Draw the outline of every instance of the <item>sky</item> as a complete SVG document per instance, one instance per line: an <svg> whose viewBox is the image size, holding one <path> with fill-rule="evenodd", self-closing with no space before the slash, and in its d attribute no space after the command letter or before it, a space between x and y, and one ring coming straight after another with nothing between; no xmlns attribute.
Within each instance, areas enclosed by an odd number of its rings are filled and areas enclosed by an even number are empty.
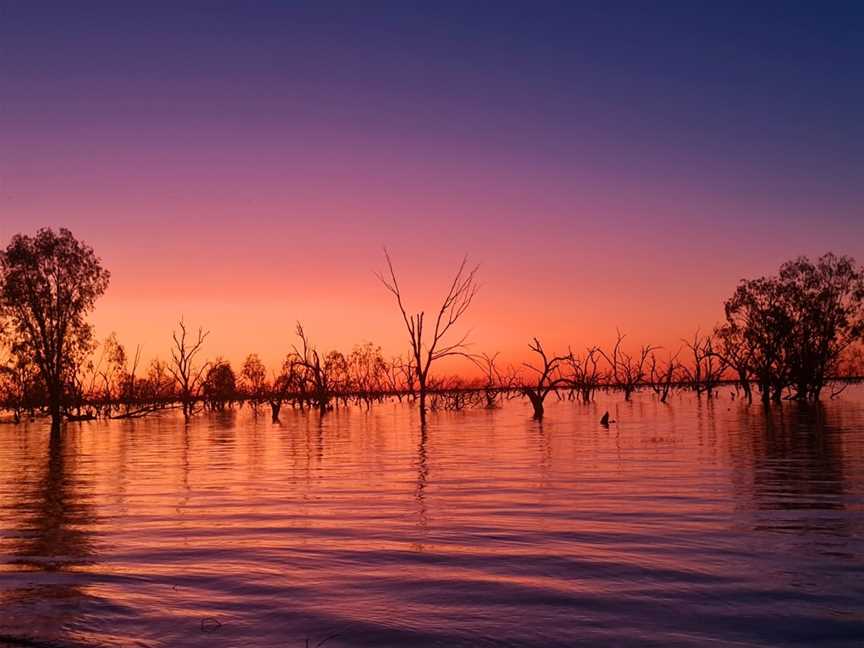
<svg viewBox="0 0 864 648"><path fill-rule="evenodd" d="M723 318L723 303L740 279L772 273L786 259L832 251L864 260L864 10L860 3L378 2L61 2L0 0L0 245L15 233L64 226L94 247L113 277L92 318L100 338L114 331L126 346L143 345L145 356L167 356L172 328L180 316L211 331L204 353L237 361L254 351L273 365L289 350L298 319L319 347L344 349L370 339L391 355L405 350L407 339L391 297L373 275L384 268L382 246L389 248L412 310L434 310L463 254L480 264L481 291L465 320L477 350L520 361L534 335L555 351L611 342L619 327L633 344L651 342L673 350L698 326L707 329Z"/></svg>

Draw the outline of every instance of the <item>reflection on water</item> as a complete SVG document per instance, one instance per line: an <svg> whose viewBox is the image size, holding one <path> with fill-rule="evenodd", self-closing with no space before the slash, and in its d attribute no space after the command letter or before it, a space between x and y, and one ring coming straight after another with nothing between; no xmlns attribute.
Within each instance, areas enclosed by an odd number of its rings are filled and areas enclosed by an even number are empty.
<svg viewBox="0 0 864 648"><path fill-rule="evenodd" d="M64 437L52 436L47 444L46 456L28 456L31 465L18 466L26 470L15 475L16 482L10 482L13 498L7 514L3 516L4 527L8 524L8 537L12 539L1 574L6 581L7 572L13 571L20 574L16 586L0 588L0 600L5 614L15 614L16 623L29 629L35 624L69 624L76 620L81 598L86 595L81 581L71 574L78 567L88 564L94 553L91 528L94 522L94 512L84 486L75 480L75 463L81 458L76 454L74 433Z"/></svg>
<svg viewBox="0 0 864 648"><path fill-rule="evenodd" d="M766 645L860 645L864 630L864 390L848 390L843 399L816 405L789 403L767 409L722 398L712 402L683 396L663 406L646 394L628 404L615 399L587 406L566 402L551 404L544 422L533 421L527 408L515 402L500 410L436 414L422 427L413 409L396 403L326 415L285 411L279 424L241 410L184 422L173 417L71 424L58 439L43 425L0 426L0 635L35 638L63 646L306 646L338 633L325 646L383 646ZM606 430L598 421L607 408L619 423Z"/></svg>

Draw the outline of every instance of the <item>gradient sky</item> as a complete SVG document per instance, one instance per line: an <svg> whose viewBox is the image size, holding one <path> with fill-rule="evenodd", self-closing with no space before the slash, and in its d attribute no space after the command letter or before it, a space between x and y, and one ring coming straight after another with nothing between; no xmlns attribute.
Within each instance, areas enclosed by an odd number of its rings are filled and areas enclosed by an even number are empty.
<svg viewBox="0 0 864 648"><path fill-rule="evenodd" d="M864 259L864 10L858 2L666 3L488 2L207 2L49 2L0 0L0 241L41 226L65 226L94 246L114 276L93 317L100 338L114 330L127 346L143 343L146 355L167 355L172 325L180 315L213 331L206 350L237 361L252 350L274 363L291 345L294 322L300 318L319 346L344 348L371 339L393 354L405 346L394 304L372 274L383 267L381 245L389 246L413 307L432 309L464 252L481 264L482 290L467 320L477 347L518 360L531 336L540 335L553 349L609 341L618 325L634 340L677 347L680 337L722 318L722 303L741 277L771 273L787 258L833 251Z"/></svg>

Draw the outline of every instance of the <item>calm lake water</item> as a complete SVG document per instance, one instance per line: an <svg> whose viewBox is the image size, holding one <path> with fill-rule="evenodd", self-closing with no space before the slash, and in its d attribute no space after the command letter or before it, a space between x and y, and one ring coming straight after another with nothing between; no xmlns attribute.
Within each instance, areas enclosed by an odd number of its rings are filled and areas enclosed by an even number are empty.
<svg viewBox="0 0 864 648"><path fill-rule="evenodd" d="M44 424L0 425L0 634L30 637L61 646L298 646L327 646L521 646L638 645L675 646L861 645L864 640L864 390L858 387L816 407L790 403L768 410L731 400L727 389L714 403L684 395L663 406L644 393L628 404L613 394L590 406L551 402L543 425L533 421L525 404L513 402L498 410L433 414L424 434L412 407L396 403L319 415L285 411L280 425L247 412L201 416L187 425L173 415L140 420L70 424L61 443L53 443ZM607 408L618 422L606 430L597 422Z"/></svg>

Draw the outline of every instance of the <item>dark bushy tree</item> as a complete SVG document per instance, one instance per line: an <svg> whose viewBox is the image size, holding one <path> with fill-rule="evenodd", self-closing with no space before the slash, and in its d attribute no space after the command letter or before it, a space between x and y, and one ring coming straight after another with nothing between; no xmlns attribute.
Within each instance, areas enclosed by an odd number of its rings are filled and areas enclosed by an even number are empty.
<svg viewBox="0 0 864 648"><path fill-rule="evenodd" d="M794 325L791 347L789 351L790 380L798 398L818 398L828 376L837 369L842 353L864 335L864 271L855 267L854 261L848 257L838 257L830 253L823 256L814 264L804 256L787 263L780 268L780 280L786 291L788 305Z"/></svg>
<svg viewBox="0 0 864 648"><path fill-rule="evenodd" d="M217 411L223 411L235 401L238 397L235 374L229 362L219 358L210 366L203 383L203 392L205 401L210 409Z"/></svg>
<svg viewBox="0 0 864 648"><path fill-rule="evenodd" d="M44 227L33 236L15 235L0 256L0 308L7 319L19 353L27 357L37 367L46 392L53 431L58 431L67 402L68 387L81 360L92 348L92 330L85 318L108 285L110 276L90 246L78 241L67 228L55 232Z"/></svg>
<svg viewBox="0 0 864 648"><path fill-rule="evenodd" d="M725 304L727 322L720 335L738 341L747 349L740 356L746 357L749 368L761 391L763 400L779 400L787 387L791 387L797 399L818 399L827 379L836 371L844 351L864 336L864 270L857 268L851 258L828 253L814 262L803 256L782 265L776 277L742 281L735 293Z"/></svg>

